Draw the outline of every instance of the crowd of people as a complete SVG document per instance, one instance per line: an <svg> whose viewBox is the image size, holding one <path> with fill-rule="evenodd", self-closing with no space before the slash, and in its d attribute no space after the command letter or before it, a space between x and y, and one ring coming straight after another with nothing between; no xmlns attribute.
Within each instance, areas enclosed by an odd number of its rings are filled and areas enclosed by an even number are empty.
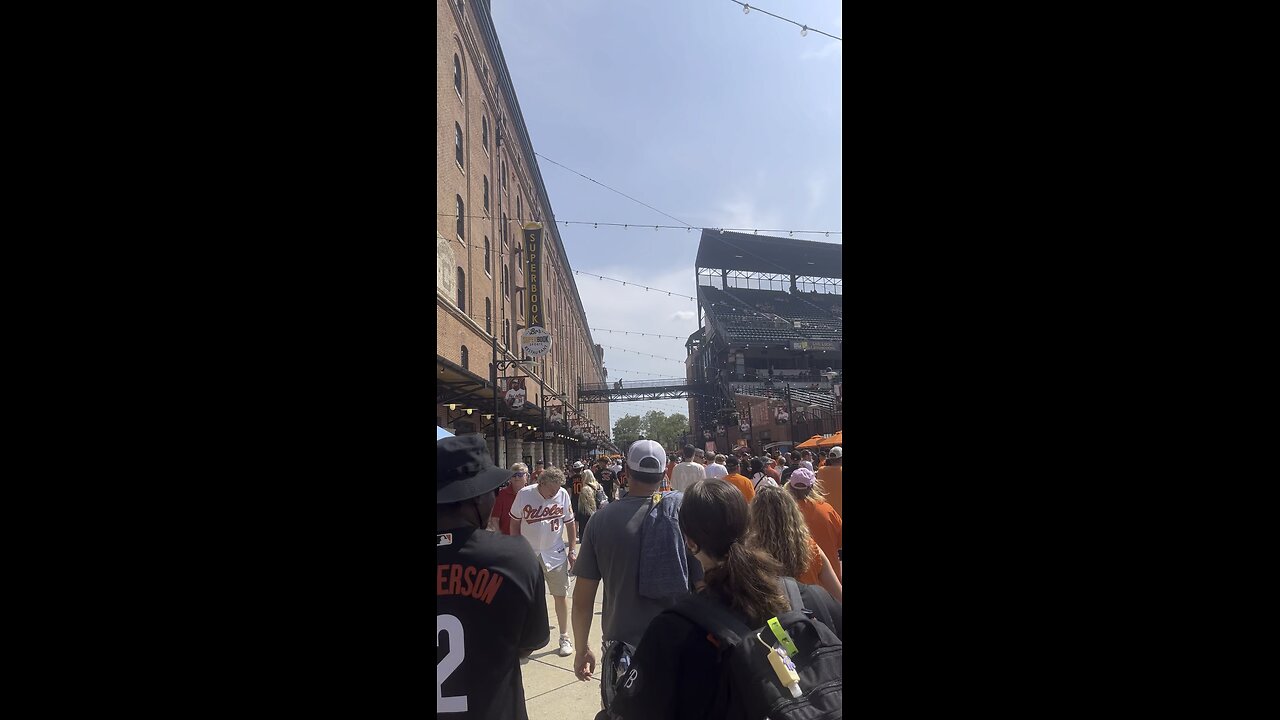
<svg viewBox="0 0 1280 720"><path fill-rule="evenodd" d="M759 649L740 666L729 662L730 648L749 657L749 642L770 645L747 629L790 627L800 647L784 642L785 628L771 651L785 657L795 681L793 687L775 662L779 697L812 704L839 702L839 675L812 657L827 656L842 637L842 448L753 454L746 448L715 455L686 444L677 457L652 439L633 442L623 456L602 455L570 460L562 468L516 462L508 469L493 466L478 435L439 440L437 536L437 713L466 712L466 717L526 718L518 660L550 642L545 593L552 595L559 634L557 653L572 658L578 680L601 680L600 718L720 717L730 706L751 708L758 684L739 691L711 692L734 676L751 676L750 661L770 655ZM599 638L593 641L594 606L603 585ZM820 693L802 696L806 683L820 685Z"/></svg>

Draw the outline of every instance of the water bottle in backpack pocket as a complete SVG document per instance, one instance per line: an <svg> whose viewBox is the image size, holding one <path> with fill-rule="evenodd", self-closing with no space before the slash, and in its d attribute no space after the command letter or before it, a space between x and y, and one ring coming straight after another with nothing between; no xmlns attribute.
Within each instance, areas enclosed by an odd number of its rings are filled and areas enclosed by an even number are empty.
<svg viewBox="0 0 1280 720"><path fill-rule="evenodd" d="M708 716L736 720L812 720L842 717L842 641L832 630L805 608L796 581L791 578L782 578L792 609L773 618L762 628L750 628L727 609L702 596L689 596L668 611L677 613L707 630L718 641L721 669L714 709Z"/></svg>

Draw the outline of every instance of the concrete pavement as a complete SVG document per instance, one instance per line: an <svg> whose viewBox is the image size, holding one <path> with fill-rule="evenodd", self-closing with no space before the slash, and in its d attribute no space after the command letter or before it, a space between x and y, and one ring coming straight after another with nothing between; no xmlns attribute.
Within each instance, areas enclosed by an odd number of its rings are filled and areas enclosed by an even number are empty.
<svg viewBox="0 0 1280 720"><path fill-rule="evenodd" d="M520 663L529 720L591 720L600 709L600 686L598 665L595 680L579 681L573 673L573 655L561 657L557 654L559 643L559 631L555 614L553 596L548 592L546 597L551 640L548 645ZM594 620L592 630L592 638L598 661L600 656L602 595L602 588L594 605ZM576 579L571 577L569 605L571 613L573 603L571 595Z"/></svg>

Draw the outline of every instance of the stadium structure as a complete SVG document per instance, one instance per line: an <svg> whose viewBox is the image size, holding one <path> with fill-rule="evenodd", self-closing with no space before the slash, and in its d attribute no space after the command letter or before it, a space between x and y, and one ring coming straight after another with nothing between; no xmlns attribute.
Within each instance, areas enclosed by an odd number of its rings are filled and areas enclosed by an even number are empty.
<svg viewBox="0 0 1280 720"><path fill-rule="evenodd" d="M688 386L706 391L688 394L693 445L721 452L746 444L757 452L772 445L800 443L814 435L828 435L842 430L842 244L703 229L695 264L699 329L688 338L686 369Z"/></svg>

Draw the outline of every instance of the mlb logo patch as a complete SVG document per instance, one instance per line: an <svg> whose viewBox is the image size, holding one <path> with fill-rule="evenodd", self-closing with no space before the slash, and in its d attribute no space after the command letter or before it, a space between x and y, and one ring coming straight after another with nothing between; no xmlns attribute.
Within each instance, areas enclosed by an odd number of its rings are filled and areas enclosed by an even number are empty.
<svg viewBox="0 0 1280 720"><path fill-rule="evenodd" d="M437 534L437 547L444 546L452 544L452 533L446 533L442 534Z"/></svg>

